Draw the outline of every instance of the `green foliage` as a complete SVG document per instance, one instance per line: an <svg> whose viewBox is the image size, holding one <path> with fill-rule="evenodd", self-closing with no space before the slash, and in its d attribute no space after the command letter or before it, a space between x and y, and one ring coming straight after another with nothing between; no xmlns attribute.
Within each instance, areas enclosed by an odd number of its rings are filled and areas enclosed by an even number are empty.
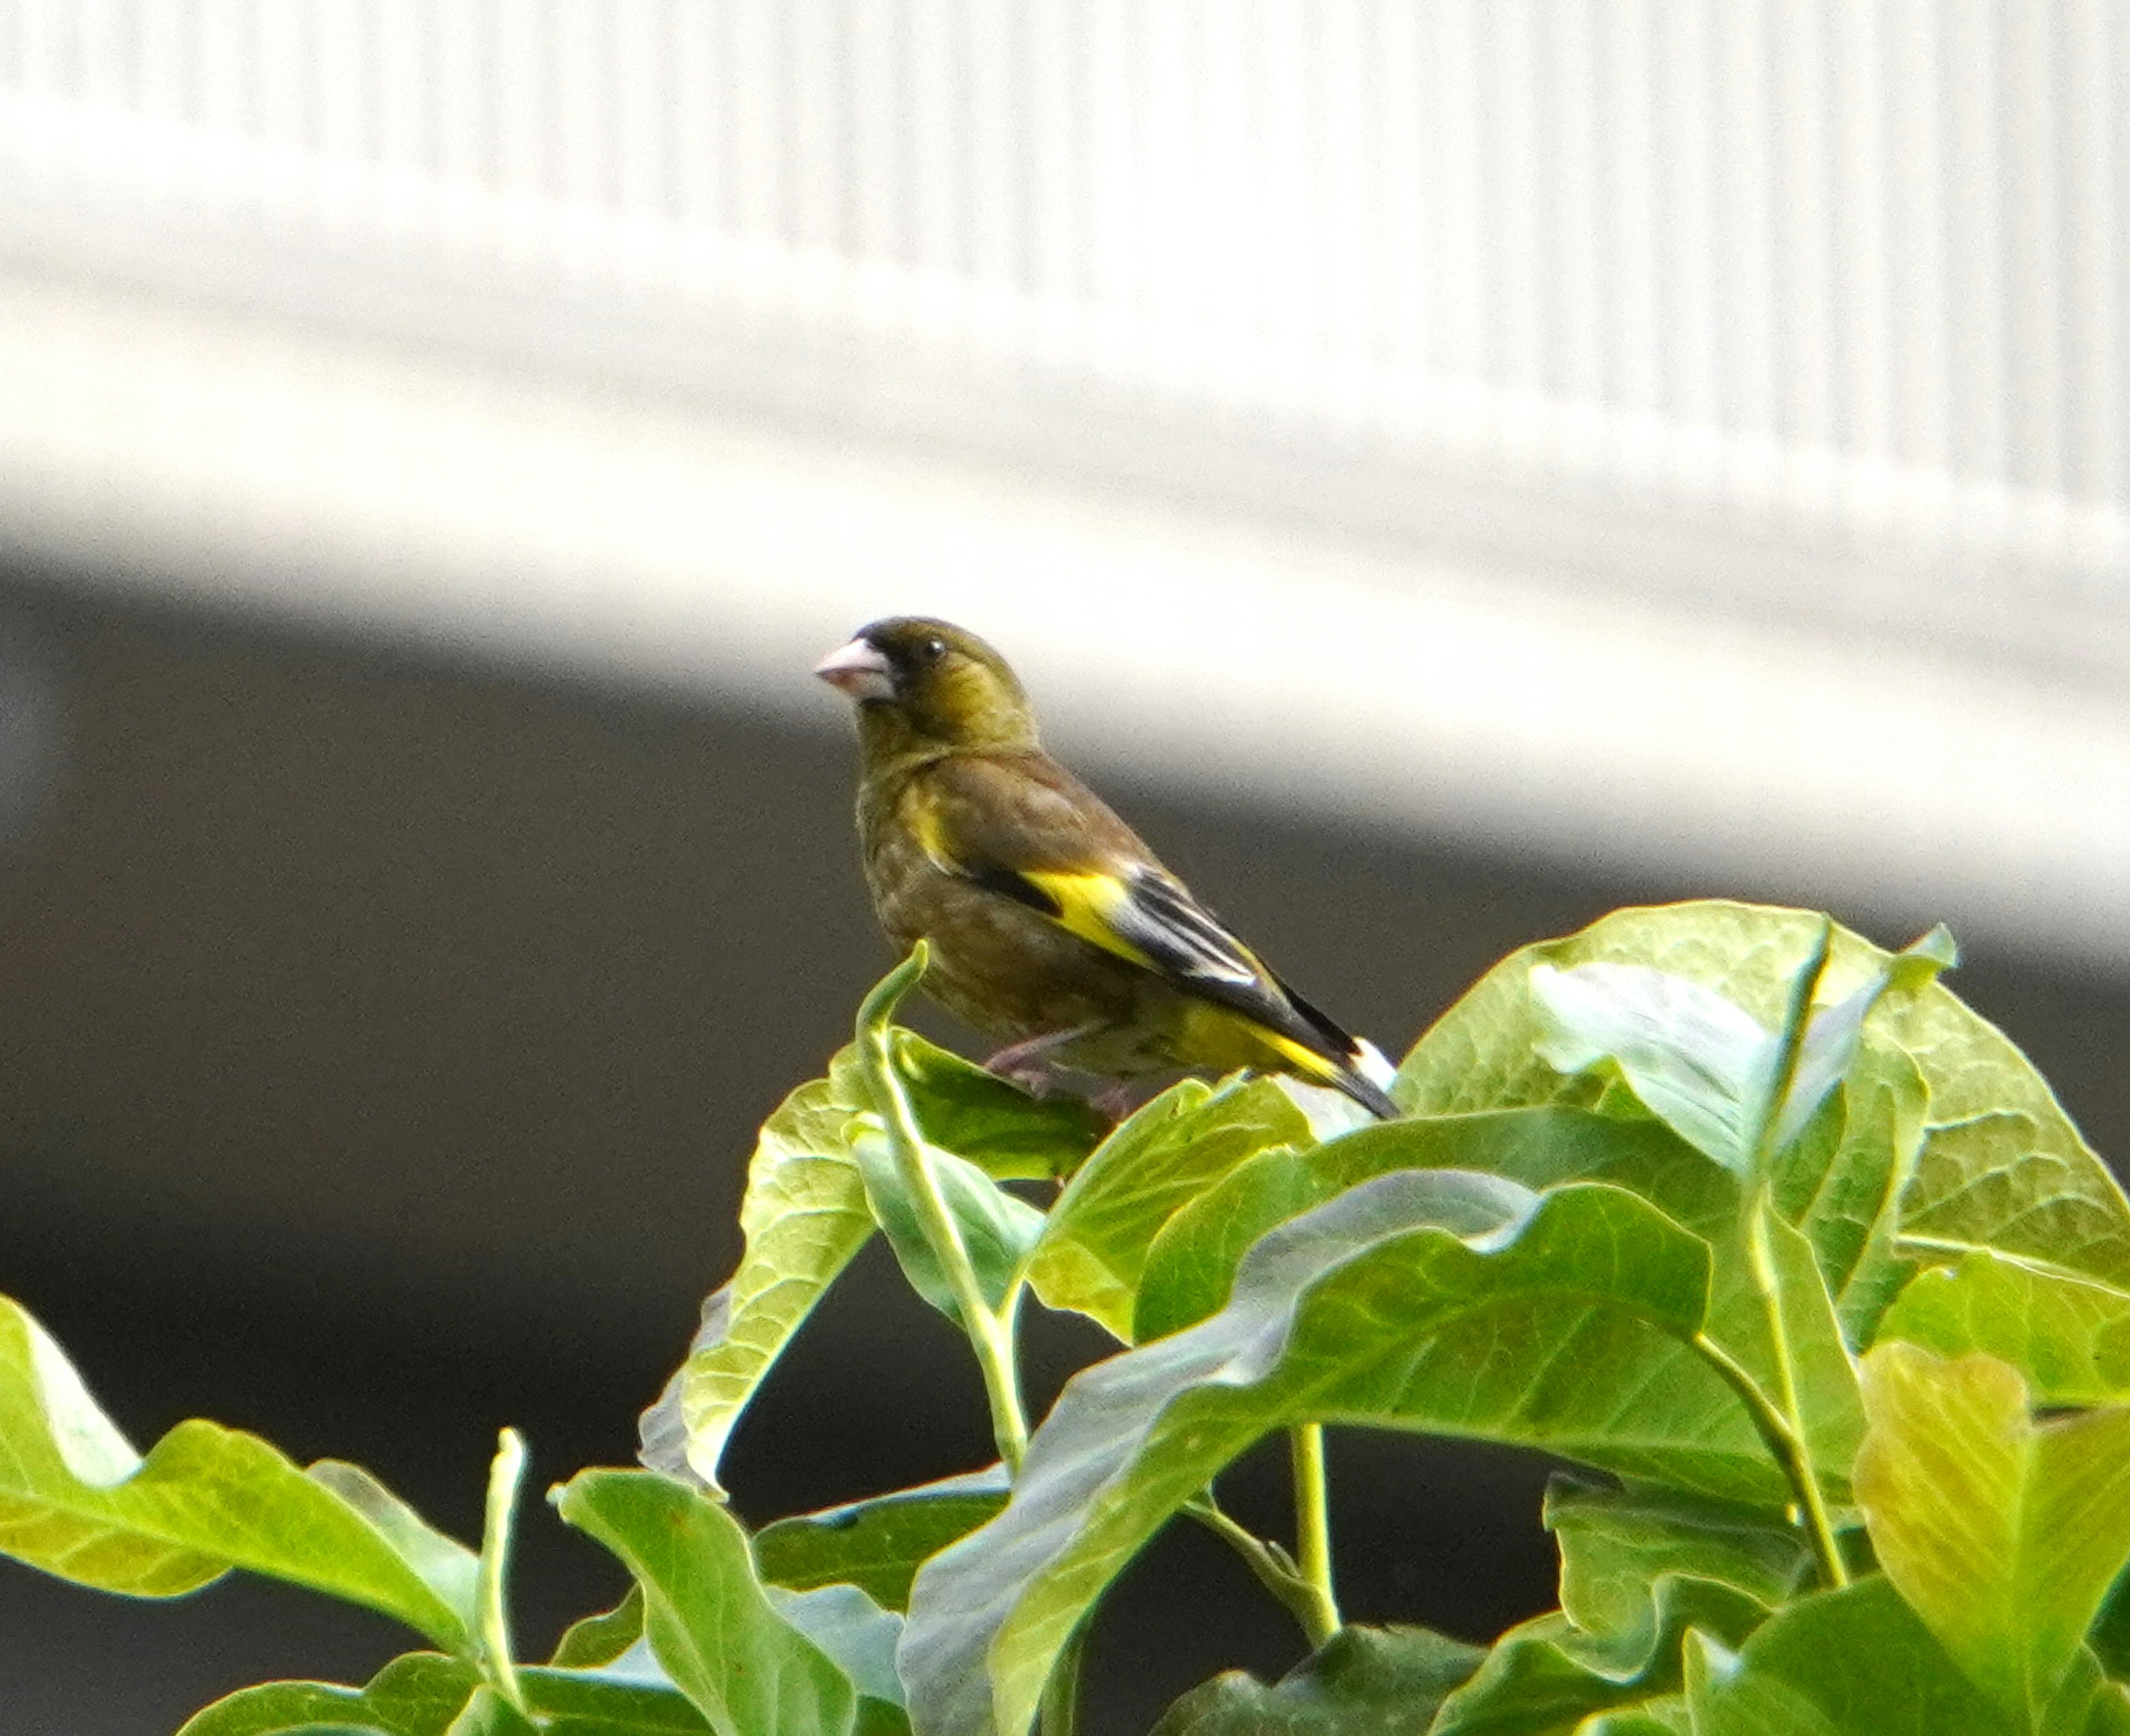
<svg viewBox="0 0 2130 1736"><path fill-rule="evenodd" d="M1187 1080L1157 1099L1117 1128L1072 1178L1053 1209L1029 1266L1028 1281L1048 1306L1083 1313L1129 1343L1134 1301L1150 1244L1173 1215L1247 1160L1273 1150L1293 1150L1313 1144L1308 1118L1278 1080L1235 1080L1214 1090Z"/></svg>
<svg viewBox="0 0 2130 1736"><path fill-rule="evenodd" d="M361 1689L303 1682L277 1683L244 1691L217 1702L184 1724L179 1736L290 1736L298 1732L377 1732L381 1736L470 1736L480 1731L522 1732L529 1727L551 1736L707 1736L711 1727L685 1699L669 1686L609 1678L595 1672L535 1667L519 1670L529 1716L518 1717L466 1664L432 1653L416 1653L396 1659Z"/></svg>
<svg viewBox="0 0 2130 1736"><path fill-rule="evenodd" d="M248 1435L188 1422L139 1458L33 1320L0 1299L0 1551L86 1584L136 1595L176 1595L238 1566L385 1611L442 1649L400 1658L365 1686L267 1684L203 1710L183 1736L355 1730L380 1736L1017 1736L1070 1732L1078 1642L1110 1586L1157 1530L1179 1518L1212 1528L1321 1645L1276 1684L1230 1672L1179 1700L1156 1736L2130 1736L2130 1589L2118 1588L2130 1539L2130 1204L2018 1050L1936 980L1952 956L1941 932L1891 954L1810 913L1707 903L1626 912L1505 960L1413 1047L1393 1088L1403 1118L1359 1128L1279 1080L1186 1081L1110 1130L1080 1102L1037 1099L888 1023L921 955L868 998L856 1042L770 1118L749 1167L740 1261L644 1430L647 1471L587 1470L556 1493L558 1509L628 1567L629 1596L574 1628L547 1665L513 1659L504 1600L519 1447L505 1436L478 1552L441 1536L356 1467L298 1467ZM1419 1629L1341 1626L1329 1567L1311 1541L1258 1538L1212 1504L1218 1474L1266 1433L1330 1423L1540 1447L1588 1471L1555 1480L1544 1515L1560 1552L1559 1606L1479 1649ZM749 1531L723 1505L717 1468L763 1376L876 1228L917 1292L964 1332L984 1377L1000 1465ZM1013 1323L1028 1295L1097 1320L1120 1341L1031 1420L1020 1395ZM1298 1510L1313 1510L1321 1458L1296 1452Z"/></svg>
<svg viewBox="0 0 2130 1736"><path fill-rule="evenodd" d="M745 1249L733 1276L704 1303L702 1326L681 1368L647 1423L647 1447L661 1438L661 1468L689 1471L714 1490L725 1443L771 1366L875 1228L877 1219L856 1145L879 1128L852 1049L833 1059L828 1076L798 1087L764 1124L751 1165L740 1217ZM1098 1128L1083 1104L1039 1101L906 1031L895 1033L895 1053L920 1126L937 1144L996 1179L1029 1178L1069 1173L1094 1145ZM976 1196L973 1209L989 1208L1007 1236L1031 1234L1035 1226L1014 1223L1010 1201L1002 1206ZM889 1219L891 1230L907 1227L906 1208ZM897 1236L897 1252L907 1259L908 1238Z"/></svg>
<svg viewBox="0 0 2130 1736"><path fill-rule="evenodd" d="M1961 1668L2007 1710L2033 1724L2052 1698L2130 1551L2130 1409L2113 1406L2038 1424L2032 1418L2028 1390L2013 1367L1979 1353L1946 1362L1908 1343L1888 1342L1865 1359L1871 1429L1857 1465L1856 1487L1885 1575Z"/></svg>
<svg viewBox="0 0 2130 1736"><path fill-rule="evenodd" d="M1688 1581L1721 1588L1767 1612L1786 1600L1806 1579L1812 1567L1809 1548L1793 1527L1735 1509L1649 1486L1612 1490L1558 1478L1549 1490L1544 1519L1559 1544L1561 1611L1580 1633L1621 1662L1638 1666L1651 1654L1664 1619L1661 1603L1666 1588Z"/></svg>
<svg viewBox="0 0 2130 1736"><path fill-rule="evenodd" d="M996 1309L1013 1294L1025 1260L1045 1228L1044 1214L1015 1196L974 1165L949 1152L927 1147L926 1162L938 1186L984 1300ZM852 1143L872 1218L884 1233L909 1283L927 1303L958 1323L961 1311L946 1267L927 1238L919 1210L891 1155L890 1142L883 1133L860 1131Z"/></svg>
<svg viewBox="0 0 2130 1736"><path fill-rule="evenodd" d="M1230 1672L1191 1692L1168 1710L1150 1736L1331 1736L1363 1729L1373 1736L1426 1736L1444 1699L1469 1676L1484 1654L1480 1649L1422 1629L1386 1629L1349 1625L1277 1684L1268 1687L1241 1672Z"/></svg>
<svg viewBox="0 0 2130 1736"><path fill-rule="evenodd" d="M1271 1233L1245 1258L1230 1306L1205 1323L1082 1371L1039 1430L1005 1513L928 1563L917 1577L901 1663L919 1727L948 1735L1023 1728L1057 1653L1086 1610L1160 1524L1259 1437L1281 1425L1319 1419L1539 1436L1602 1454L1632 1398L1634 1348L1650 1333L1689 1335L1698 1328L1708 1280L1705 1247L1650 1206L1618 1188L1580 1184L1542 1197L1497 1179L1453 1171L1378 1176ZM1492 1219L1479 1233L1459 1233L1483 1212ZM1639 1460L1645 1449L1637 1438L1622 1455Z"/></svg>
<svg viewBox="0 0 2130 1736"><path fill-rule="evenodd" d="M170 1596L195 1590L236 1566L344 1598L396 1618L449 1651L472 1655L476 1627L476 1557L428 1528L376 1481L355 1467L327 1463L306 1474L259 1438L200 1420L178 1424L142 1460L93 1400L64 1352L24 1309L0 1297L0 1551L80 1584L139 1596Z"/></svg>
<svg viewBox="0 0 2130 1736"><path fill-rule="evenodd" d="M996 1514L1005 1505L1008 1483L1001 1467L868 1500L774 1522L757 1533L753 1545L761 1576L769 1584L803 1591L838 1583L856 1586L886 1610L905 1610L916 1570L930 1557Z"/></svg>
<svg viewBox="0 0 2130 1736"><path fill-rule="evenodd" d="M795 1736L843 1736L857 1727L857 1690L826 1653L776 1609L757 1576L746 1533L723 1507L676 1482L652 1472L595 1470L582 1472L556 1494L560 1514L611 1549L628 1567L643 1594L645 1635L661 1667L721 1736L775 1730Z"/></svg>
<svg viewBox="0 0 2130 1736"><path fill-rule="evenodd" d="M1951 1266L1930 1267L1914 1276L1884 1319L1883 1333L1951 1356L1981 1351L2018 1369L2041 1402L2063 1405L2106 1403L2130 1397L2130 1290L1987 1248L1976 1248Z"/></svg>

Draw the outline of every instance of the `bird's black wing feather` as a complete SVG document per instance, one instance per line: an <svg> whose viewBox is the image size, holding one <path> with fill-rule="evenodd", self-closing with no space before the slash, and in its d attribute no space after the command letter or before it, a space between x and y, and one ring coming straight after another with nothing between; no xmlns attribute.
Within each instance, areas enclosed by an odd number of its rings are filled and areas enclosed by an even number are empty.
<svg viewBox="0 0 2130 1736"><path fill-rule="evenodd" d="M1359 1052L1353 1037L1282 982L1246 945L1159 864L1129 827L1079 781L1045 756L1030 754L996 759L956 761L939 769L927 819L928 846L939 866L1038 912L1090 942L1155 971L1180 990L1229 1009L1344 1067Z"/></svg>

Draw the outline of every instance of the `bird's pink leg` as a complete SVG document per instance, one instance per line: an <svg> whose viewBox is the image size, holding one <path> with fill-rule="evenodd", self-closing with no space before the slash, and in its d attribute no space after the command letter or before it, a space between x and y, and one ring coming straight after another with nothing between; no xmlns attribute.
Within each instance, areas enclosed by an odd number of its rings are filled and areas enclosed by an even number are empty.
<svg viewBox="0 0 2130 1736"><path fill-rule="evenodd" d="M1163 1079L1118 1079L1090 1099L1091 1107L1113 1123L1121 1122L1146 1104L1164 1087Z"/></svg>
<svg viewBox="0 0 2130 1736"><path fill-rule="evenodd" d="M1061 1073L1072 1071L1054 1058L1057 1051L1101 1028L1098 1022L1045 1033L1010 1045L991 1056L984 1064L986 1070L1023 1087L1039 1097L1062 1087Z"/></svg>

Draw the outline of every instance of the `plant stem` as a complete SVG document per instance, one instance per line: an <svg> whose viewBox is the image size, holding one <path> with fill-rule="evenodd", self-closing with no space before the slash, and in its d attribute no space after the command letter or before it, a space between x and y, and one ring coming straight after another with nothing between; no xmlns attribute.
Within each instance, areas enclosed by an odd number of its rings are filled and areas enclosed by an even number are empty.
<svg viewBox="0 0 2130 1736"><path fill-rule="evenodd" d="M1832 951L1832 920L1822 918L1813 949L1792 979L1775 1055L1755 1116L1750 1183L1742 1191L1740 1225L1749 1271L1765 1319L1777 1390L1772 1399L1750 1371L1705 1335L1698 1333L1693 1343L1743 1398L1758 1430L1791 1485L1825 1584L1836 1589L1850 1582L1803 1426L1793 1348L1784 1307L1783 1283L1767 1231L1772 1197L1774 1135L1803 1052L1815 994L1826 971Z"/></svg>
<svg viewBox="0 0 2130 1736"><path fill-rule="evenodd" d="M1767 1214L1773 1209L1763 1184L1762 1199L1754 1213L1748 1233L1749 1261L1767 1321L1777 1384L1776 1400L1789 1424L1795 1447L1789 1467L1827 1583L1837 1589L1849 1581L1804 1430L1787 1322L1784 1314L1781 1281L1767 1235Z"/></svg>
<svg viewBox="0 0 2130 1736"><path fill-rule="evenodd" d="M1316 1604L1332 1633L1341 1625L1334 1586L1330 1530L1328 1483L1323 1428L1318 1422L1295 1425L1290 1431L1290 1453L1294 1494L1297 1565L1301 1576L1315 1593Z"/></svg>
<svg viewBox="0 0 2130 1736"><path fill-rule="evenodd" d="M1847 1586L1849 1576L1805 1443L1791 1415L1767 1395L1750 1372L1704 1333L1697 1333L1691 1343L1743 1400L1757 1430L1796 1493L1822 1579L1831 1589Z"/></svg>
<svg viewBox="0 0 2130 1736"><path fill-rule="evenodd" d="M1182 1510L1231 1545L1264 1587L1293 1614L1312 1649L1321 1647L1339 1629L1338 1614L1281 1548L1260 1538L1225 1514L1207 1492L1187 1503Z"/></svg>
<svg viewBox="0 0 2130 1736"><path fill-rule="evenodd" d="M891 1152L917 1212L928 1243L950 1283L964 1328L983 1376L996 1447L1010 1474L1017 1474L1027 1446L1028 1433L1012 1334L1018 1290L996 1311L986 1301L957 1226L925 1156L924 1141L894 1066L889 1044L890 1020L903 997L923 976L929 958L928 943L919 939L909 956L867 995L859 1011L856 1033L860 1069L875 1109L884 1123Z"/></svg>
<svg viewBox="0 0 2130 1736"><path fill-rule="evenodd" d="M515 1670L505 1602L505 1585L515 1502L526 1461L523 1441L513 1429L501 1431L487 1489L483 1543L477 1572L478 1643L483 1675L511 1707L523 1715L528 1708Z"/></svg>

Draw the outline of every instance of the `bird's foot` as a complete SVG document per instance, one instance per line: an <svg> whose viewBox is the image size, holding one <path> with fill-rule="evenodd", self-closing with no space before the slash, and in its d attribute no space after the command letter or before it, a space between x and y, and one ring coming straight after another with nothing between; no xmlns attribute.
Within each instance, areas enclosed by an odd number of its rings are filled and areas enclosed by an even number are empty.
<svg viewBox="0 0 2130 1736"><path fill-rule="evenodd" d="M993 1061L986 1062L986 1070L1040 1101L1069 1096L1084 1097L1086 1093L1081 1081L1082 1076L1054 1062L1021 1060L1001 1067Z"/></svg>
<svg viewBox="0 0 2130 1736"><path fill-rule="evenodd" d="M1076 1068L1058 1058L1061 1050L1103 1027L1091 1025L1043 1035L1010 1045L991 1056L985 1063L986 1069L1042 1100L1070 1096L1087 1102L1095 1111L1114 1123L1127 1118L1174 1080L1176 1073L1121 1077Z"/></svg>
<svg viewBox="0 0 2130 1736"><path fill-rule="evenodd" d="M1039 1099L1065 1095L1086 1095L1084 1090L1074 1089L1074 1071L1058 1060L1057 1052L1096 1028L1088 1025L1048 1033L1011 1044L991 1055L984 1063L986 1070L1024 1090Z"/></svg>
<svg viewBox="0 0 2130 1736"><path fill-rule="evenodd" d="M1158 1094L1161 1085L1142 1080L1120 1079L1113 1081L1089 1099L1091 1108L1114 1124L1123 1122Z"/></svg>

